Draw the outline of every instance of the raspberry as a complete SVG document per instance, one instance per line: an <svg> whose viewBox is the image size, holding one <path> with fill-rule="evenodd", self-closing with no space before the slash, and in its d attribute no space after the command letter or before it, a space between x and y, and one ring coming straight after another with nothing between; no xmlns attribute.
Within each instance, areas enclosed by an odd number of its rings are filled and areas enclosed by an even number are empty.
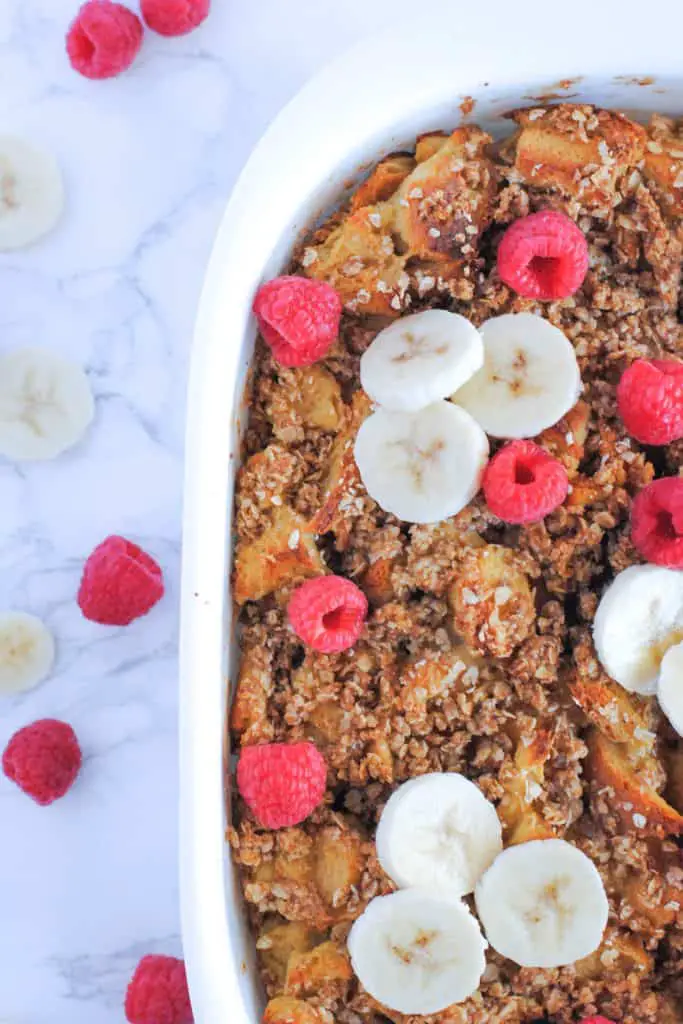
<svg viewBox="0 0 683 1024"><path fill-rule="evenodd" d="M674 569L683 569L683 477L671 477L657 480L645 487L634 499L631 512L631 534L634 545L640 553L648 562Z"/></svg>
<svg viewBox="0 0 683 1024"><path fill-rule="evenodd" d="M237 767L237 780L238 790L259 823L266 828L275 829L296 825L308 817L323 799L326 782L326 761L311 742L298 742L293 744L277 743L244 747L241 752Z"/></svg>
<svg viewBox="0 0 683 1024"><path fill-rule="evenodd" d="M636 360L622 375L617 389L617 402L620 415L628 433L641 443L651 445L662 445L670 443L683 437L683 364L672 360L649 360Z"/></svg>
<svg viewBox="0 0 683 1024"><path fill-rule="evenodd" d="M200 25L208 16L210 5L210 0L141 0L141 11L143 19L150 29L164 36L179 36L190 32Z"/></svg>
<svg viewBox="0 0 683 1024"><path fill-rule="evenodd" d="M126 1019L132 1024L192 1024L193 1017L188 988L184 961L173 957L158 955L147 955L141 959L128 986L125 999L125 1009Z"/></svg>
<svg viewBox="0 0 683 1024"><path fill-rule="evenodd" d="M162 572L158 564L138 546L119 536L110 536L95 548L85 563L77 600L83 615L89 620L106 625L126 625L147 613L163 597L164 587Z"/></svg>
<svg viewBox="0 0 683 1024"><path fill-rule="evenodd" d="M2 765L5 775L40 805L46 806L65 795L73 783L81 767L82 757L78 740L71 726L64 722L52 719L42 719L22 728L12 736L3 754Z"/></svg>
<svg viewBox="0 0 683 1024"><path fill-rule="evenodd" d="M582 1019L578 1024L614 1024L616 1023L602 1016L594 1016Z"/></svg>
<svg viewBox="0 0 683 1024"><path fill-rule="evenodd" d="M568 480L566 471L562 463L533 442L522 440L515 440L508 443L495 454L486 467L482 485L488 508L504 522L515 524L536 522L541 520L564 501L568 490Z"/></svg>
<svg viewBox="0 0 683 1024"><path fill-rule="evenodd" d="M583 233L569 217L557 211L543 211L518 219L507 229L498 247L497 264L500 279L519 295L528 298L542 300L556 300L571 296L582 284L589 266L588 246Z"/></svg>
<svg viewBox="0 0 683 1024"><path fill-rule="evenodd" d="M262 336L271 348L275 359L284 366L301 366L310 365L322 357L337 338L341 313L341 301L337 292L328 283L295 276L283 276L265 283L257 292L253 306Z"/></svg>
<svg viewBox="0 0 683 1024"><path fill-rule="evenodd" d="M305 644L314 650L326 653L339 652L353 646L359 636L367 614L368 604L365 594L350 580L336 575L327 575L305 581L293 592L288 605L289 621L294 631Z"/></svg>
<svg viewBox="0 0 683 1024"><path fill-rule="evenodd" d="M78 72L89 79L102 79L116 76L128 68L133 62L141 46L143 34L143 26L136 14L121 4L105 0L89 0L80 9L67 34L66 41L67 54L72 67Z"/></svg>

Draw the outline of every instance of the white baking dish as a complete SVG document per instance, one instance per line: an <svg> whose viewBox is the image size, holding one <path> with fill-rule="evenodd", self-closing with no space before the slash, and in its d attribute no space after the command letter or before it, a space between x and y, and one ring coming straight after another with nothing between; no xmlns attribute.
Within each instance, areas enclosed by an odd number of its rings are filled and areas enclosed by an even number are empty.
<svg viewBox="0 0 683 1024"><path fill-rule="evenodd" d="M453 126L460 120L459 105L468 94L477 101L472 118L492 128L507 109L531 103L530 97L554 93L642 114L652 110L683 114L683 70L680 54L683 20L680 0L642 4L642 0L575 0L570 4L532 5L542 14L527 17L529 4L520 3L464 13L452 2L453 28L430 6L431 29L422 29L412 17L401 30L377 34L327 68L296 97L270 127L247 164L228 204L208 271L196 329L189 399L184 537L181 657L181 843L183 931L192 997L197 1024L251 1024L259 1019L261 999L253 967L252 940L244 931L240 899L225 840L224 782L226 685L231 649L231 607L228 590L231 541L231 508L244 384L255 333L250 307L257 284L280 270L298 233L332 202L359 167L430 129Z"/></svg>

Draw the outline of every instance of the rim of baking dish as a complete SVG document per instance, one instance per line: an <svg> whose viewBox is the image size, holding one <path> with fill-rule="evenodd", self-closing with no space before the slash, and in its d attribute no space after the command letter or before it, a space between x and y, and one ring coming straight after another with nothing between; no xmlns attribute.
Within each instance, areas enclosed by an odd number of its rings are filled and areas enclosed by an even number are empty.
<svg viewBox="0 0 683 1024"><path fill-rule="evenodd" d="M276 117L249 158L227 204L206 275L195 329L188 399L180 647L180 758L181 908L184 948L197 1024L224 1024L229 1009L231 1024L252 1022L257 999L234 919L241 911L241 899L226 870L224 779L226 693L231 625L229 590L232 503L243 390L255 331L250 306L257 284L280 269L297 235L311 221L311 211L323 209L365 158L374 160L412 134L422 114L424 130L458 122L461 100L470 95L486 109L484 123L555 88L578 101L596 95L601 105L630 109L672 111L676 95L683 114L683 70L677 52L683 28L683 5L667 0L577 0L564 7L520 0L499 10L463 10L449 3L450 28L437 8L430 9L431 29L409 24L363 40L316 75Z"/></svg>

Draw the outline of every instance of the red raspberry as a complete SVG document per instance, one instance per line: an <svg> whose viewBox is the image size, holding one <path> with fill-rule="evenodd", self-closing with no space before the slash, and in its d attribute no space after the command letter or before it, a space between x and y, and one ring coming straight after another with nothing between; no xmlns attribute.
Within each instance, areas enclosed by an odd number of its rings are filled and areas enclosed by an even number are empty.
<svg viewBox="0 0 683 1024"><path fill-rule="evenodd" d="M262 827L274 829L296 825L308 817L323 799L326 782L326 761L311 742L298 742L293 744L279 743L249 746L242 749L237 767L237 789Z"/></svg>
<svg viewBox="0 0 683 1024"><path fill-rule="evenodd" d="M367 614L368 604L366 596L351 580L335 575L329 575L307 580L298 587L291 596L288 606L289 621L294 631L307 646L317 651L328 653L343 651L353 646L360 634Z"/></svg>
<svg viewBox="0 0 683 1024"><path fill-rule="evenodd" d="M200 25L208 16L210 5L210 0L141 0L141 12L144 20L150 29L164 36L172 37L182 35L190 32Z"/></svg>
<svg viewBox="0 0 683 1024"><path fill-rule="evenodd" d="M136 14L121 4L105 0L89 0L80 9L67 34L66 41L67 54L72 67L85 77L92 79L102 79L116 76L128 68L133 62L141 46L143 34L143 26Z"/></svg>
<svg viewBox="0 0 683 1024"><path fill-rule="evenodd" d="M671 477L657 480L645 487L634 499L631 512L631 534L634 545L648 562L674 569L683 569L683 477Z"/></svg>
<svg viewBox="0 0 683 1024"><path fill-rule="evenodd" d="M617 402L620 415L627 430L636 440L649 445L664 445L683 438L683 363L672 360L652 360L638 359L622 375L617 390Z"/></svg>
<svg viewBox="0 0 683 1024"><path fill-rule="evenodd" d="M585 1018L580 1021L579 1024L614 1024L616 1023L602 1016L592 1016L594 1017Z"/></svg>
<svg viewBox="0 0 683 1024"><path fill-rule="evenodd" d="M119 536L110 536L95 548L85 563L77 600L83 615L89 620L106 625L126 625L149 612L164 594L164 587L162 571L157 563L138 546Z"/></svg>
<svg viewBox="0 0 683 1024"><path fill-rule="evenodd" d="M268 282L259 289L254 300L253 307L262 336L270 346L276 360L284 366L309 366L323 356L338 336L342 304L338 293L327 283L296 276L282 276Z"/></svg>
<svg viewBox="0 0 683 1024"><path fill-rule="evenodd" d="M584 235L572 220L560 212L548 210L532 214L517 220L506 231L500 243L497 256L497 265L500 279L519 295L530 299L555 300L570 297L581 286L589 266L588 246Z"/></svg>
<svg viewBox="0 0 683 1024"><path fill-rule="evenodd" d="M188 988L184 961L173 957L158 955L147 955L141 959L128 986L125 999L125 1009L126 1019L132 1024L192 1024L193 1017Z"/></svg>
<svg viewBox="0 0 683 1024"><path fill-rule="evenodd" d="M540 521L563 502L568 492L568 481L566 469L559 461L533 442L525 440L513 440L500 449L489 462L484 473L482 486L487 504L490 510L503 521L512 524L520 524Z"/></svg>
<svg viewBox="0 0 683 1024"><path fill-rule="evenodd" d="M40 805L45 806L64 796L73 783L81 767L82 757L78 740L71 726L64 722L52 719L42 719L22 728L12 736L3 754L2 765L5 775Z"/></svg>

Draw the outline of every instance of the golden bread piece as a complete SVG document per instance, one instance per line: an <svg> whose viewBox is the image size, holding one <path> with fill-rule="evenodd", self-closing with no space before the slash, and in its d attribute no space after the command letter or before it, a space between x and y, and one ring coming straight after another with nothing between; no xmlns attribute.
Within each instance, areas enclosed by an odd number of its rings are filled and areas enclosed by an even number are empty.
<svg viewBox="0 0 683 1024"><path fill-rule="evenodd" d="M572 697L593 724L615 743L629 744L629 750L638 750L645 756L653 752L656 740L651 701L627 691L608 676L599 664L592 641L586 633L574 644L574 664L567 676L567 684Z"/></svg>
<svg viewBox="0 0 683 1024"><path fill-rule="evenodd" d="M366 180L361 183L352 196L350 208L353 212L389 199L415 167L416 158L410 153L398 152L388 155L376 165Z"/></svg>
<svg viewBox="0 0 683 1024"><path fill-rule="evenodd" d="M318 744L322 746L333 744L340 738L346 714L337 701L331 699L322 701L313 709L306 725L306 735ZM301 668L295 671L300 672Z"/></svg>
<svg viewBox="0 0 683 1024"><path fill-rule="evenodd" d="M457 575L448 592L448 599L452 612L452 626L471 648L481 654L502 658L507 657L529 636L535 621L534 597L528 578L520 567L518 558L513 550L499 545L488 544L483 547L465 552L458 567Z"/></svg>
<svg viewBox="0 0 683 1024"><path fill-rule="evenodd" d="M344 416L344 405L339 384L333 375L318 365L297 368L283 368L278 371L278 384L271 389L267 412L277 436L286 440L294 427L317 428L335 433L342 424Z"/></svg>
<svg viewBox="0 0 683 1024"><path fill-rule="evenodd" d="M397 560L396 556L391 557L387 556L379 558L372 562L362 575L359 582L371 605L375 607L379 607L393 600L396 595L391 578L393 570Z"/></svg>
<svg viewBox="0 0 683 1024"><path fill-rule="evenodd" d="M289 961L286 974L285 991L288 995L302 996L328 993L330 988L344 988L353 976L350 960L347 951L332 941L326 941L309 951L293 953Z"/></svg>
<svg viewBox="0 0 683 1024"><path fill-rule="evenodd" d="M344 523L345 514L349 514L349 505L357 495L364 491L354 457L353 448L357 432L364 419L370 414L372 403L364 391L357 391L354 395L343 429L338 433L332 449L323 496L323 503L310 522L308 527L314 534L322 534L327 532L348 529L348 522Z"/></svg>
<svg viewBox="0 0 683 1024"><path fill-rule="evenodd" d="M570 479L576 475L580 463L584 456L585 445L590 411L588 404L581 399L558 423L542 432L536 439L537 443L565 465Z"/></svg>
<svg viewBox="0 0 683 1024"><path fill-rule="evenodd" d="M263 1024L323 1024L322 1019L316 1009L307 1002L287 996L278 996L267 1003L263 1018Z"/></svg>
<svg viewBox="0 0 683 1024"><path fill-rule="evenodd" d="M274 734L273 726L267 715L269 697L273 687L272 666L272 655L266 648L254 645L243 649L241 655L239 674L230 716L230 728L239 738L241 746L272 741Z"/></svg>
<svg viewBox="0 0 683 1024"><path fill-rule="evenodd" d="M446 652L435 653L432 657L424 656L408 663L401 675L399 681L398 708L411 719L426 713L429 702L436 700L442 701L459 688L466 688L476 681L482 661L463 645L456 645Z"/></svg>
<svg viewBox="0 0 683 1024"><path fill-rule="evenodd" d="M544 819L541 813L534 805L543 791L544 786L545 766L552 752L553 736L552 728L539 727L530 741L520 739L517 744L512 771L500 771L500 780L506 790L497 809L503 826L506 845L514 845L532 840L552 838L558 834Z"/></svg>
<svg viewBox="0 0 683 1024"><path fill-rule="evenodd" d="M619 893L622 903L635 913L637 917L644 918L654 929L663 929L679 921L683 921L683 885L679 851L674 847L665 851L660 843L651 846L648 870L639 872L633 871L623 882Z"/></svg>
<svg viewBox="0 0 683 1024"><path fill-rule="evenodd" d="M394 229L401 239L407 255L436 262L469 261L475 253L479 236L491 221L496 182L493 164L484 152L492 138L475 126L464 126L457 129L429 158L422 161L404 181L391 201L394 212Z"/></svg>
<svg viewBox="0 0 683 1024"><path fill-rule="evenodd" d="M683 816L665 801L645 780L648 765L638 758L635 763L630 759L626 745L612 742L600 730L593 730L588 740L589 756L587 763L587 774L599 788L608 788L614 795L609 801L627 833L661 837L683 833Z"/></svg>
<svg viewBox="0 0 683 1024"><path fill-rule="evenodd" d="M653 971L653 958L645 951L642 940L634 935L614 927L608 927L601 943L597 950L574 964L577 977L585 981L602 978L606 973L626 977L633 972L645 975Z"/></svg>
<svg viewBox="0 0 683 1024"><path fill-rule="evenodd" d="M236 548L233 587L234 600L239 605L262 598L277 589L305 578L323 574L327 571L314 539L304 519L290 508L284 506L274 509L270 526L257 540L238 543Z"/></svg>
<svg viewBox="0 0 683 1024"><path fill-rule="evenodd" d="M417 163L421 163L435 155L438 150L441 149L448 139L448 134L443 131L430 132L417 136L415 152L415 159Z"/></svg>
<svg viewBox="0 0 683 1024"><path fill-rule="evenodd" d="M669 119L654 116L648 129L649 139L645 147L644 170L645 178L656 186L657 196L661 201L663 214L669 219L677 219L683 217L683 137L680 126Z"/></svg>
<svg viewBox="0 0 683 1024"><path fill-rule="evenodd" d="M257 940L256 945L260 960L273 983L282 991L285 986L288 965L292 956L308 952L323 940L321 935L302 922L284 921L265 928Z"/></svg>
<svg viewBox="0 0 683 1024"><path fill-rule="evenodd" d="M361 837L354 831L336 826L326 826L316 835L315 850L314 879L318 890L328 906L336 908L346 901L352 888L358 885L364 865L364 856Z"/></svg>
<svg viewBox="0 0 683 1024"><path fill-rule="evenodd" d="M270 909L291 921L300 922L317 931L323 931L334 923L352 919L357 913L354 900L349 903L349 898L359 884L367 856L363 841L357 831L340 818L337 824L323 826L311 837L298 828L282 830L278 837L280 846L272 860L263 861L248 875L245 890L246 898L254 903L270 896Z"/></svg>
<svg viewBox="0 0 683 1024"><path fill-rule="evenodd" d="M307 276L326 281L337 290L347 310L365 315L398 316L404 307L404 298L409 281L405 268L406 257L396 253L392 236L393 213L390 206L380 204L360 208L348 214L320 244L309 246L304 252L302 269Z"/></svg>
<svg viewBox="0 0 683 1024"><path fill-rule="evenodd" d="M557 106L517 110L511 115L520 127L515 149L515 170L526 184L546 188L554 188L579 200L583 207L611 208L618 200L617 185L620 178L642 158L645 152L646 134L644 128L620 114L583 105L561 104Z"/></svg>

